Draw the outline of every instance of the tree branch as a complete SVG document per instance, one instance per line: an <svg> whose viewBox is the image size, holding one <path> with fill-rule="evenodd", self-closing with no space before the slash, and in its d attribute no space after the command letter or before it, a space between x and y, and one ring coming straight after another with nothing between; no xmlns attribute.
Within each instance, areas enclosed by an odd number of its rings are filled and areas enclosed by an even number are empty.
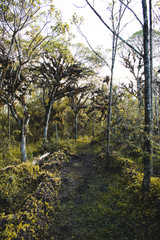
<svg viewBox="0 0 160 240"><path fill-rule="evenodd" d="M88 1L89 0L85 0L89 6L92 10L97 16L106 27L116 36L123 42L132 49L139 55L142 57L144 56L130 44L122 38L114 31L108 26L108 25L102 18L99 14L91 5Z"/></svg>
<svg viewBox="0 0 160 240"><path fill-rule="evenodd" d="M119 0L123 5L131 11L141 25L143 28L143 24L134 11L126 4L121 0Z"/></svg>
<svg viewBox="0 0 160 240"><path fill-rule="evenodd" d="M82 32L80 28L80 27L77 26L79 32L85 39L87 43L90 48L102 61L110 68L109 64L105 61L105 59L98 54L93 48L89 42L87 38Z"/></svg>

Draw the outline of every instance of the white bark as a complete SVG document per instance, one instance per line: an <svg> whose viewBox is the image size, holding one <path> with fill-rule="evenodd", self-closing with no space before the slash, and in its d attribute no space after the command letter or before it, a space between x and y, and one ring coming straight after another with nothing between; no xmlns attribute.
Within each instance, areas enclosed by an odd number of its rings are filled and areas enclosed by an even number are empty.
<svg viewBox="0 0 160 240"><path fill-rule="evenodd" d="M26 147L26 139L25 128L24 124L25 125L23 121L22 125L21 134L21 135L20 150L21 148L21 156L22 162L26 162L27 158Z"/></svg>
<svg viewBox="0 0 160 240"><path fill-rule="evenodd" d="M54 102L54 92L52 95L52 98L50 102L48 107L45 108L45 117L44 128L43 135L44 141L46 144L47 141L48 127L50 116L52 108L52 106Z"/></svg>

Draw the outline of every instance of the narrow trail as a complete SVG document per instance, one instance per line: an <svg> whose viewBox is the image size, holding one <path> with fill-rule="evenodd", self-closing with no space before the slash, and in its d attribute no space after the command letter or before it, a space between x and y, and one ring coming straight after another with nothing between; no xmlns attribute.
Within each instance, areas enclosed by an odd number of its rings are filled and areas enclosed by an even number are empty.
<svg viewBox="0 0 160 240"><path fill-rule="evenodd" d="M62 171L61 175L62 183L61 193L59 194L62 194L61 199L62 202L67 200L71 198L75 200L77 197L78 199L78 194L80 193L87 188L88 183L92 178L95 174L96 171L95 156L91 154L86 154L82 155L73 155L71 158L70 162L66 163L63 170Z"/></svg>
<svg viewBox="0 0 160 240"><path fill-rule="evenodd" d="M60 225L59 226L58 233L55 239L58 240L62 240L78 239L78 231L79 227L78 222L79 215L78 217L79 210L83 204L84 200L84 196L88 188L90 183L95 176L97 169L96 158L96 154L92 153L86 152L87 146L82 146L81 151L80 149L80 154L76 155L72 155L69 162L65 163L65 164L61 173L61 189L59 193L60 205L60 211L57 217L57 221L56 226ZM85 201L89 201L89 198L85 198ZM77 238L74 236L77 235Z"/></svg>

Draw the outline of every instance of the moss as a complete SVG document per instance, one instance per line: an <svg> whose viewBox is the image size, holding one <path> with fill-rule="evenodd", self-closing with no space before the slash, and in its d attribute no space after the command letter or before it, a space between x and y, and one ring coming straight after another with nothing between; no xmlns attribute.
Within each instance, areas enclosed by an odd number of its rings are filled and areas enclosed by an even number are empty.
<svg viewBox="0 0 160 240"><path fill-rule="evenodd" d="M57 151L59 152L52 153L46 160L40 161L35 165L29 162L20 164L16 166L9 166L0 171L0 217L0 238L8 240L9 239L54 239L53 227L55 214L55 209L58 205L58 192L61 185L61 180L59 174L59 166L63 167L62 166L65 161L67 161L66 155L61 151Z"/></svg>
<svg viewBox="0 0 160 240"><path fill-rule="evenodd" d="M63 203L59 214L59 220L57 223L57 228L59 228L59 239L90 239L97 240L102 239L113 240L136 240L145 240L147 235L147 240L152 240L154 235L154 240L159 240L159 229L158 206L159 202L157 197L159 190L159 183L158 179L153 178L151 182L151 193L147 200L143 202L141 189L143 174L139 172L136 164L132 160L118 156L119 157L113 157L112 165L110 169L106 169L102 163L99 168L98 172L93 179L89 181L89 185L85 192L79 195L79 201L74 201L71 197L70 201ZM115 166L116 171L113 170Z"/></svg>
<svg viewBox="0 0 160 240"><path fill-rule="evenodd" d="M42 239L89 239L97 240L102 239L113 240L145 240L147 231L147 240L155 239L159 240L159 215L158 217L160 203L159 196L160 185L159 178L151 178L151 191L146 202L142 200L141 187L143 175L138 169L137 166L133 160L117 155L112 156L111 163L111 168L106 169L103 162L104 158L100 158L99 168L92 178L87 180L87 185L82 191L70 189L69 199L61 203L59 201L59 190L61 186L60 170L62 170L64 163L68 161L65 151L59 151L51 153L47 158L39 161L38 158L34 164L28 162L16 166L12 165L0 171L0 238L3 240L31 239L35 240ZM81 140L76 143L74 151L86 153L88 145L90 150L90 143ZM76 172L72 171L67 175L77 181L78 177ZM76 168L83 166L77 164Z"/></svg>

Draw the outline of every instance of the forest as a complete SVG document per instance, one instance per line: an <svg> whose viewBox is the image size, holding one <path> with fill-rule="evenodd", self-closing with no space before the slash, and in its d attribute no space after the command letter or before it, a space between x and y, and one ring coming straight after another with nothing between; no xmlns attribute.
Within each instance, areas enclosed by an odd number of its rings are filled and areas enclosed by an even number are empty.
<svg viewBox="0 0 160 240"><path fill-rule="evenodd" d="M111 49L105 49L101 46L93 47L81 30L81 26L86 22L74 12L70 22L64 22L61 10L57 9L52 0L0 0L0 158L0 239L7 240L54 240L87 240L160 240L159 226L160 198L160 49L160 1L141 0L141 17L134 10L135 0L118 0L102 1L109 20L105 21L99 12L95 1L83 0L83 4L91 11L110 34ZM126 12L130 12L140 25L142 29L133 33L127 40L122 37L121 32L130 23L123 21ZM128 73L129 79L120 84L116 84L115 74L123 75L124 68ZM86 40L86 44L75 41L75 36L72 31L73 25ZM118 69L116 63L118 58L120 62L122 71Z"/></svg>

